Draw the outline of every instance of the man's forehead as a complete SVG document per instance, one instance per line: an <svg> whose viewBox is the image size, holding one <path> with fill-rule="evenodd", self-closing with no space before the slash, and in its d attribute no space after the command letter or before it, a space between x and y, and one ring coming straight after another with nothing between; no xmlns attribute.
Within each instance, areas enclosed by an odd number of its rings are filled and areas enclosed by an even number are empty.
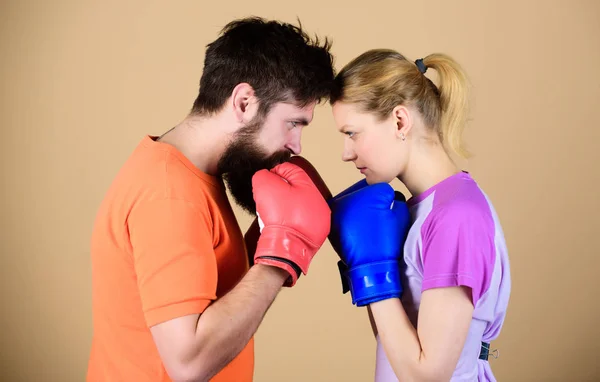
<svg viewBox="0 0 600 382"><path fill-rule="evenodd" d="M272 109L273 113L283 114L287 114L300 116L306 118L312 118L316 104L316 102L312 102L306 105L301 105L297 103L287 102L279 102Z"/></svg>

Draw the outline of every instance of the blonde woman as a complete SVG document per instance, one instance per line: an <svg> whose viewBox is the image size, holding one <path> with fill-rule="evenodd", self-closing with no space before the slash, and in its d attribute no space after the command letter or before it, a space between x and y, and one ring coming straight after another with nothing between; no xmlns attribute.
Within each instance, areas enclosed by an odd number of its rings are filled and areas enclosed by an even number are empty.
<svg viewBox="0 0 600 382"><path fill-rule="evenodd" d="M500 222L490 200L471 175L457 167L450 154L468 155L463 148L461 137L468 111L467 77L453 58L437 53L412 62L393 50L371 50L354 59L336 77L336 87L331 98L335 123L344 137L343 161L353 163L365 178L329 201L332 213L331 242L340 256L340 270L355 305L368 307L377 342L375 381L495 381L489 362L490 343L497 338L502 328L509 300L511 284L508 254ZM412 194L407 202L387 184L397 177ZM437 85L426 76L428 70L437 71Z"/></svg>

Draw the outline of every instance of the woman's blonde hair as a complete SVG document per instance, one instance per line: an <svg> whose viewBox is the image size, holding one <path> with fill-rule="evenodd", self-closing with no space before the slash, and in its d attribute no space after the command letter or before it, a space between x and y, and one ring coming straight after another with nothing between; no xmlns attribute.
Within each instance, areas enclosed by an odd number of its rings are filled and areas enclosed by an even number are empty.
<svg viewBox="0 0 600 382"><path fill-rule="evenodd" d="M394 108L398 105L412 106L420 112L426 125L437 133L441 142L463 158L469 157L469 152L463 147L462 136L468 114L468 85L466 75L458 63L446 54L432 54L414 62L408 60L401 54L393 50L376 49L365 52L346 65L336 77L335 84L330 100L330 104L340 101L358 105L361 111L375 114L380 119L387 119ZM435 85L424 73L429 68L437 71L439 86Z"/></svg>

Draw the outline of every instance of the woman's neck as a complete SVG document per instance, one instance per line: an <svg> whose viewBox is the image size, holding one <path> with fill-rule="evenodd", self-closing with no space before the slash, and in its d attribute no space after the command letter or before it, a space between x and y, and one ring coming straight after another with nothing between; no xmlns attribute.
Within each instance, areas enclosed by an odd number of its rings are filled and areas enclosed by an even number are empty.
<svg viewBox="0 0 600 382"><path fill-rule="evenodd" d="M452 160L439 142L435 142L423 139L412 148L408 163L404 172L397 177L407 188L412 196L416 196L426 191L445 179L461 171Z"/></svg>

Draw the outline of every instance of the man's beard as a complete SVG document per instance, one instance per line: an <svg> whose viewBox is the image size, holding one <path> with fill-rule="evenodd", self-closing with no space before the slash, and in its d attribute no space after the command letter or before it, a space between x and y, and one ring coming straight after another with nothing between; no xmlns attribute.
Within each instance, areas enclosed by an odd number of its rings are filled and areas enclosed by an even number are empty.
<svg viewBox="0 0 600 382"><path fill-rule="evenodd" d="M270 169L290 159L291 154L288 150L282 151L269 155L260 147L257 141L257 137L262 125L262 120L260 119L242 128L228 145L218 163L217 167L218 173L222 175L223 179L236 203L245 210L252 215L256 215L256 206L253 195L252 186L252 178L255 173L263 169Z"/></svg>

